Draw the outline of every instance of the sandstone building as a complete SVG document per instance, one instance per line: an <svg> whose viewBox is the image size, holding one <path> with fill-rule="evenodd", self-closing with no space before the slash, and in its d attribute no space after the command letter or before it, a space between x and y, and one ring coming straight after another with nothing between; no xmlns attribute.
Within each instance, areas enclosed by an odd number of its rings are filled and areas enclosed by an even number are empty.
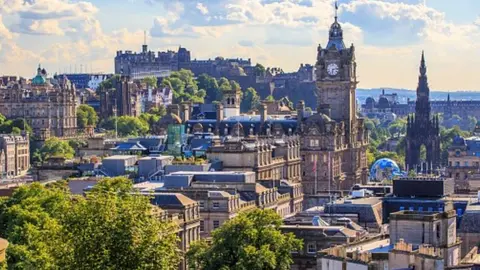
<svg viewBox="0 0 480 270"><path fill-rule="evenodd" d="M26 174L30 167L30 149L29 138L28 136L12 135L0 134L0 176L5 177L13 177L20 176Z"/></svg>
<svg viewBox="0 0 480 270"><path fill-rule="evenodd" d="M0 113L9 119L22 118L33 128L33 132L32 136L37 139L44 140L51 136L62 137L76 135L77 131L76 106L76 94L75 87L65 76L55 79L47 78L47 71L39 66L37 70L37 75L30 81L22 79L18 80L11 80L5 85L0 87Z"/></svg>

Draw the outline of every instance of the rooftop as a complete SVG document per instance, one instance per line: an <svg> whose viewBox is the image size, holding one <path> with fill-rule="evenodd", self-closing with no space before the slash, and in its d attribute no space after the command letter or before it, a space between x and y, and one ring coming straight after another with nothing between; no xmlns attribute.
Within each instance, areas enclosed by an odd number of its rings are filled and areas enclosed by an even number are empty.
<svg viewBox="0 0 480 270"><path fill-rule="evenodd" d="M184 195L179 193L153 193L154 198L152 199L152 203L156 205L161 207L172 206L186 206L196 204L196 201L195 201Z"/></svg>
<svg viewBox="0 0 480 270"><path fill-rule="evenodd" d="M116 155L108 157L107 157L102 160L125 160L135 158L137 158L137 156L131 155Z"/></svg>

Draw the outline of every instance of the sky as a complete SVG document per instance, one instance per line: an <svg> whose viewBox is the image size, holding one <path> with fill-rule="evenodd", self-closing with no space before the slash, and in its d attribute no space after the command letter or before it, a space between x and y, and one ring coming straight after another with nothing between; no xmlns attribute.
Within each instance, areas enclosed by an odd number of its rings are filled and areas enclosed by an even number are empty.
<svg viewBox="0 0 480 270"><path fill-rule="evenodd" d="M217 56L251 58L253 62L272 67L280 67L285 71L296 71L301 63L315 64L318 43L325 46L328 40L328 30L333 21L335 11L334 0L84 0L0 0L0 74L33 77L39 63L50 73L90 71L108 73L113 72L114 58L117 50L140 51L146 32L148 48L155 51L164 50L177 50L180 45L190 50L193 58L202 59L213 58ZM412 89L416 88L421 51L425 50L430 88L434 90L480 90L477 78L480 74L480 0L339 0L338 17L344 31L344 40L347 45L355 44L359 88L377 88L386 87Z"/></svg>

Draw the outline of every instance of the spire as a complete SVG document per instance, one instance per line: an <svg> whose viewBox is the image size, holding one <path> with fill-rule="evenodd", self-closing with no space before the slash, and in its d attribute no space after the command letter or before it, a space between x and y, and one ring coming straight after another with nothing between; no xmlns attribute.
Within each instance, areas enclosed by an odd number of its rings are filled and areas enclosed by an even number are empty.
<svg viewBox="0 0 480 270"><path fill-rule="evenodd" d="M420 74L423 76L427 75L426 74L426 69L425 60L424 51L422 50L421 62L420 67Z"/></svg>
<svg viewBox="0 0 480 270"><path fill-rule="evenodd" d="M448 92L447 101L448 102L450 102L450 94Z"/></svg>
<svg viewBox="0 0 480 270"><path fill-rule="evenodd" d="M338 1L335 1L335 22L339 21L338 20Z"/></svg>
<svg viewBox="0 0 480 270"><path fill-rule="evenodd" d="M334 46L337 50L341 50L345 49L345 45L343 41L343 32L341 27L339 23L338 22L338 3L339 2L335 1L335 19L333 24L331 25L329 33L329 41L326 48L330 49Z"/></svg>
<svg viewBox="0 0 480 270"><path fill-rule="evenodd" d="M147 53L148 52L147 39L146 41L147 37L147 34L145 30L144 32L144 44L142 46L142 51L143 53Z"/></svg>

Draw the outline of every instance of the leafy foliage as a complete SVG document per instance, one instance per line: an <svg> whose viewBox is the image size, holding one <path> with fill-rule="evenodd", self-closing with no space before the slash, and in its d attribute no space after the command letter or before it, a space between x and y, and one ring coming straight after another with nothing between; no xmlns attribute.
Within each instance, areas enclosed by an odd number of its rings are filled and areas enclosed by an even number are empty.
<svg viewBox="0 0 480 270"><path fill-rule="evenodd" d="M115 130L115 124L117 121L118 135L121 136L135 136L144 135L148 133L149 129L149 124L144 120L148 118L147 116L137 118L132 116L122 116L118 117L111 117L103 123L102 127L109 130Z"/></svg>
<svg viewBox="0 0 480 270"><path fill-rule="evenodd" d="M153 76L149 76L151 77L146 77L142 80L148 87L152 87L153 88L157 87L157 78Z"/></svg>
<svg viewBox="0 0 480 270"><path fill-rule="evenodd" d="M51 185L47 187L37 183L18 188L11 197L0 203L0 234L9 241L8 256L8 266L12 269L148 269L177 269L180 258L180 253L177 248L178 239L175 225L159 221L147 196L136 194L132 188L131 182L125 178L104 179L84 197L73 196L61 185Z"/></svg>
<svg viewBox="0 0 480 270"><path fill-rule="evenodd" d="M77 126L80 128L84 128L90 126L94 126L97 124L98 120L98 116L93 107L90 106L85 104L81 104L77 109Z"/></svg>
<svg viewBox="0 0 480 270"><path fill-rule="evenodd" d="M280 216L271 210L262 210L258 209L251 212L241 214L237 217L227 222L218 229L213 232L213 237L211 245L203 241L194 243L187 255L188 260L190 265L196 269L212 270L218 269L289 269L293 261L290 252L302 249L302 240L296 239L292 233L284 234L279 229L282 223Z"/></svg>
<svg viewBox="0 0 480 270"><path fill-rule="evenodd" d="M257 92L254 88L250 87L248 88L247 88L243 95L242 100L240 106L240 108L242 112L247 112L258 107L259 104L260 106L260 98L257 93Z"/></svg>
<svg viewBox="0 0 480 270"><path fill-rule="evenodd" d="M70 145L67 141L63 141L56 137L51 137L46 140L44 144L41 148L37 150L36 157L39 161L44 161L52 157L62 157L66 159L71 159L74 157L75 151Z"/></svg>
<svg viewBox="0 0 480 270"><path fill-rule="evenodd" d="M19 135L24 129L24 127L28 134L32 134L33 130L29 124L22 118L18 118L11 120L7 120L4 116L0 114L0 133L8 134L12 134Z"/></svg>
<svg viewBox="0 0 480 270"><path fill-rule="evenodd" d="M197 84L199 88L205 90L206 92L205 98L205 102L207 102L220 101L222 97L222 94L220 90L219 85L216 79L216 78L210 76L206 74L202 74L197 77Z"/></svg>
<svg viewBox="0 0 480 270"><path fill-rule="evenodd" d="M185 101L190 101L196 103L203 103L206 92L205 90L201 91L198 88L197 82L195 81L193 72L189 70L182 69L179 71L174 71L169 77L162 79L162 86L166 86L173 90L174 103L179 103Z"/></svg>

